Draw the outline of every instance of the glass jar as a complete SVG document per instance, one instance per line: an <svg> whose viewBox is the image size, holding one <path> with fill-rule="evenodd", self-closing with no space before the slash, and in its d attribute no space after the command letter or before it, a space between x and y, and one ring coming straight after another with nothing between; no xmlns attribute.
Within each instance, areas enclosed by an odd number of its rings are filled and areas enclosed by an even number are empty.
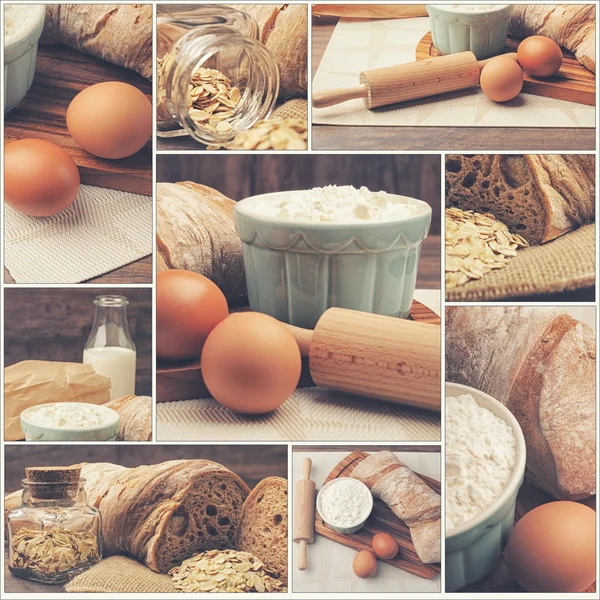
<svg viewBox="0 0 600 600"><path fill-rule="evenodd" d="M92 365L97 374L110 378L111 383L110 400L135 394L136 364L136 349L128 326L127 309L129 302L125 296L115 295L100 295L94 299L95 313L93 324L83 352L83 363Z"/></svg>
<svg viewBox="0 0 600 600"><path fill-rule="evenodd" d="M279 74L277 66L269 50L259 40L259 28L255 20L243 12L221 5L178 5L172 8L165 4L159 5L157 21L157 135L164 137L187 135L206 145L225 145L233 140L236 134L250 128L259 120L268 118L275 105L279 90ZM231 87L240 90L239 99L225 120L227 124L222 131L215 131L209 123L196 120L190 115L193 85L191 80L200 68L217 70L229 80Z"/></svg>
<svg viewBox="0 0 600 600"><path fill-rule="evenodd" d="M88 505L84 488L84 478L74 482L34 482L24 479L22 483L23 490L21 507L10 511L7 517L8 543L9 548L8 567L10 572L16 576L46 583L63 583L100 561L102 553L101 517L98 510Z"/></svg>

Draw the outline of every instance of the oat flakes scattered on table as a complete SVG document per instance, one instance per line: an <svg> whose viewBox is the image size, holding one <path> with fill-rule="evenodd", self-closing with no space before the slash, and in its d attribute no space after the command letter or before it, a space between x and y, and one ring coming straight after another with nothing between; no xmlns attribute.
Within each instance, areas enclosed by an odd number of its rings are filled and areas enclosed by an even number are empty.
<svg viewBox="0 0 600 600"><path fill-rule="evenodd" d="M447 289L463 285L473 279L479 279L492 270L504 268L511 257L516 256L518 247L525 247L529 245L526 240L517 234L512 234L504 223L497 220L493 215L461 210L455 207L446 209L446 238L445 242L446 256L445 280Z"/></svg>
<svg viewBox="0 0 600 600"><path fill-rule="evenodd" d="M271 573L267 570L264 564L250 553L231 550L211 550L194 556L184 561L181 565L170 570L174 585L181 592L192 592L280 592L287 591L285 585Z"/></svg>

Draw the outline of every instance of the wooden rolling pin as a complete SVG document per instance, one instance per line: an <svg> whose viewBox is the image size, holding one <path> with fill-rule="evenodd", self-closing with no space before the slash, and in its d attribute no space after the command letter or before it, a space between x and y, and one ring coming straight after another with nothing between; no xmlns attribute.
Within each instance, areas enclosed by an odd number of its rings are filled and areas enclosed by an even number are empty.
<svg viewBox="0 0 600 600"><path fill-rule="evenodd" d="M403 18L426 17L428 14L425 5L402 5L360 4L356 5L342 4L312 4L312 14L318 16L332 16L350 18L359 18L380 19Z"/></svg>
<svg viewBox="0 0 600 600"><path fill-rule="evenodd" d="M312 103L315 108L327 107L354 99L363 98L368 109L401 102L422 98L477 86L479 82L480 70L494 57L479 61L472 52L468 51L404 64L361 72L359 78L359 85L351 88L335 89L313 93ZM503 55L517 60L516 52Z"/></svg>
<svg viewBox="0 0 600 600"><path fill-rule="evenodd" d="M315 483L310 478L312 463L311 458L305 458L303 462L303 479L297 481L295 493L294 508L294 536L293 541L299 544L298 569L304 571L307 567L307 545L314 543L315 511Z"/></svg>
<svg viewBox="0 0 600 600"><path fill-rule="evenodd" d="M322 315L313 331L287 325L297 341L302 355L309 357L310 374L316 385L347 392L359 394L436 411L440 411L441 393L441 335L440 326L339 308L330 308Z"/></svg>

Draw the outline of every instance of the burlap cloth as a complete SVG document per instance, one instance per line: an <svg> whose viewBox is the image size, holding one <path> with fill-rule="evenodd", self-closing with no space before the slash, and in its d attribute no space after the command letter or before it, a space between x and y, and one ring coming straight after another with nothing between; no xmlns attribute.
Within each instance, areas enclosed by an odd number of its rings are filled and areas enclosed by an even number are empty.
<svg viewBox="0 0 600 600"><path fill-rule="evenodd" d="M271 116L281 118L287 118L308 119L308 103L306 99L292 99L278 106L273 112Z"/></svg>
<svg viewBox="0 0 600 600"><path fill-rule="evenodd" d="M113 556L107 558L76 577L72 581L65 585L65 591L75 593L88 593L92 592L103 593L177 593L170 576L156 573L147 567L136 561L122 556Z"/></svg>
<svg viewBox="0 0 600 600"><path fill-rule="evenodd" d="M595 282L595 224L589 224L543 245L531 247L520 250L504 269L495 270L487 274L479 280L473 280L462 286L446 290L446 300L450 302L465 301L482 301L499 300L522 296L563 292L594 286Z"/></svg>

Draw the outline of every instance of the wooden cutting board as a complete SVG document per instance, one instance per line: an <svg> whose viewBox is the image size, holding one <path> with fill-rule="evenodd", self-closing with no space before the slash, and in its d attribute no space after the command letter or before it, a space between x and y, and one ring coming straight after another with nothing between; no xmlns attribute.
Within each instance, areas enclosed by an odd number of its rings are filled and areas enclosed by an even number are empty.
<svg viewBox="0 0 600 600"><path fill-rule="evenodd" d="M315 514L315 532L328 539L358 551L365 550L372 550L371 541L376 533L385 532L393 536L398 543L400 548L398 555L392 560L378 559L387 564L427 579L432 579L440 573L440 564L425 564L421 562L417 555L411 538L409 529L392 511L386 504L375 498L373 510L364 527L356 533L348 535L339 534L325 525L317 510ZM370 454L362 451L354 451L340 462L331 472L325 480L323 485L334 479L342 477L348 477L356 466ZM418 475L435 491L440 494L440 482L423 475Z"/></svg>
<svg viewBox="0 0 600 600"><path fill-rule="evenodd" d="M595 74L583 67L570 52L563 50L563 65L557 74L548 78L537 78L524 71L524 82L522 91L530 94L575 102L588 105L595 106ZM433 44L431 32L428 32L417 45L416 52L416 60L422 60L433 57L441 56L441 54ZM504 52L516 52L520 39L509 36L505 47Z"/></svg>
<svg viewBox="0 0 600 600"><path fill-rule="evenodd" d="M113 65L61 45L39 45L34 83L23 101L16 107L5 115L4 143L28 137L45 139L65 148L80 169L81 183L148 195L152 195L152 140L140 151L133 156L119 160L109 160L96 157L81 149L69 135L66 125L66 113L69 103L76 94L90 85L106 81L119 81L131 84L141 90L152 100L152 83L133 71Z"/></svg>
<svg viewBox="0 0 600 600"><path fill-rule="evenodd" d="M509 572L505 555L503 554L492 571L486 577L479 581L466 587L461 591L468 592L502 593L513 592L526 592L517 583ZM525 482L518 493L515 514L516 522L528 512L541 505L554 500L551 496L529 484ZM596 510L596 496L579 501L595 510ZM594 584L583 592L596 592L596 584Z"/></svg>
<svg viewBox="0 0 600 600"><path fill-rule="evenodd" d="M203 381L199 359L180 363L168 363L157 361L156 378L156 394L157 402L162 402L211 397ZM441 325L440 317L430 309L414 299L410 312L409 319L430 324ZM303 358L302 373L298 387L308 387L315 386L310 376L307 358ZM240 310L249 310L248 307Z"/></svg>

